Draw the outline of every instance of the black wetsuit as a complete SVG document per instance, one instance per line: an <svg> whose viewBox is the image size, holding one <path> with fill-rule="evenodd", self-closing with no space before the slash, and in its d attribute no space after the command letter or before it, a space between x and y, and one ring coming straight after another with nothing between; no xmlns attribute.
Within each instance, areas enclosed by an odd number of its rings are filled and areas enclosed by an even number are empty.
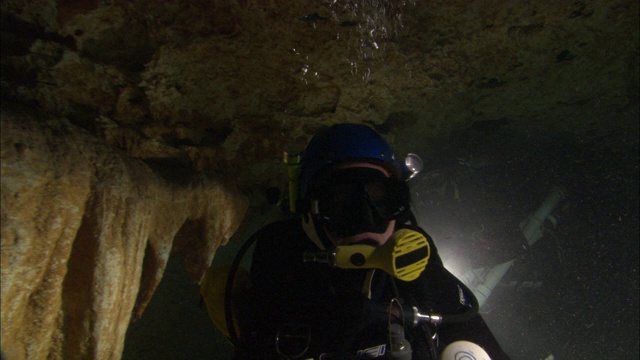
<svg viewBox="0 0 640 360"><path fill-rule="evenodd" d="M422 229L412 228L423 233L430 243L431 253L427 267L417 280L406 282L398 280L380 270L375 270L371 280L370 297L364 295L363 286L369 270L349 270L334 268L326 264L303 262L303 252L318 250L306 235L298 218L284 220L268 225L253 235L257 241L253 256L251 274L253 305L241 314L243 325L241 344L237 348L238 358L267 359L291 358L304 351L300 359L360 359L383 358L389 351L387 344L389 316L387 310L391 299L400 299L404 308L418 307L422 313L455 314L463 313L470 307L461 294L457 279L444 267L431 238ZM475 315L463 323L442 324L436 327L406 326L406 337L411 343L414 360L431 358L430 347L435 343L439 353L445 345L457 340L466 340L479 344L495 360L508 359L480 315ZM430 335L434 329L437 335L435 342ZM276 342L280 351L284 356L278 354ZM402 322L392 317L392 322Z"/></svg>

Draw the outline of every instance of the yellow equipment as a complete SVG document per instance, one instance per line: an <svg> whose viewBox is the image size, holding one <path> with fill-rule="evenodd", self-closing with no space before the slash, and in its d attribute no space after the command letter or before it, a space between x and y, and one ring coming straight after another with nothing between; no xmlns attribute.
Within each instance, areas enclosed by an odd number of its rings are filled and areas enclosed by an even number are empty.
<svg viewBox="0 0 640 360"><path fill-rule="evenodd" d="M383 246L360 245L356 244L352 245L336 247L334 254L335 258L335 266L347 269L370 268L375 268L380 269L403 281L409 281L417 279L427 265L430 254L430 247L428 242L424 235L416 231L406 229L402 229L395 232L389 240Z"/></svg>
<svg viewBox="0 0 640 360"><path fill-rule="evenodd" d="M224 265L218 266L211 266L205 274L200 287L201 294L206 305L207 311L214 325L228 338L230 338L230 333L227 324L225 313L225 293L227 280L232 266ZM242 305L239 303L244 293L248 290L250 285L249 274L246 269L239 267L235 275L232 293L232 300L231 305L232 307L233 321L235 328L235 334L239 334L240 332L237 316L236 315L240 313L238 308Z"/></svg>
<svg viewBox="0 0 640 360"><path fill-rule="evenodd" d="M304 254L304 261L328 263L339 268L350 269L370 269L375 268L380 269L401 280L406 281L415 280L424 271L430 256L430 246L425 236L416 231L408 229L400 229L394 233L388 241L381 246L358 244L339 246L329 252L309 252Z"/></svg>
<svg viewBox="0 0 640 360"><path fill-rule="evenodd" d="M298 192L299 188L298 179L300 171L301 161L301 152L291 152L285 151L283 155L283 160L287 167L287 171L289 186L289 208L291 213L296 213L296 204L298 196Z"/></svg>

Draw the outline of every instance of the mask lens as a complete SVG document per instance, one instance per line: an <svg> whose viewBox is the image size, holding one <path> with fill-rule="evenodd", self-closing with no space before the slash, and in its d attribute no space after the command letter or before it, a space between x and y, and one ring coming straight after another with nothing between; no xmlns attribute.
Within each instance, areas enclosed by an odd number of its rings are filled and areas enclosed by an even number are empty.
<svg viewBox="0 0 640 360"><path fill-rule="evenodd" d="M355 201L361 197L361 191L356 183L345 183L343 184L332 184L327 186L326 190L319 198L319 211L322 216L327 219L337 219L347 217L351 211Z"/></svg>
<svg viewBox="0 0 640 360"><path fill-rule="evenodd" d="M384 231L389 221L395 218L406 209L408 209L408 189L403 181L393 178L387 178L380 172L374 169L364 168L351 168L338 171L327 178L317 188L318 212L336 236L348 236L364 232L374 232L379 233Z"/></svg>
<svg viewBox="0 0 640 360"><path fill-rule="evenodd" d="M382 182L367 183L365 186L366 193L377 213L381 217L385 219L390 220L396 217L404 211L408 209L409 199L408 189L405 183L393 178L389 178Z"/></svg>

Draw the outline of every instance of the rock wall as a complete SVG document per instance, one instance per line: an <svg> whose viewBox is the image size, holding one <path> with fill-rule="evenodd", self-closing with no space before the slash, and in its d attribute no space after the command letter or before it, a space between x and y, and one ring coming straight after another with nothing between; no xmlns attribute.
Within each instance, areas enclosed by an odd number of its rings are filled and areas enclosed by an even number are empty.
<svg viewBox="0 0 640 360"><path fill-rule="evenodd" d="M401 150L418 152L424 142L479 123L496 125L514 123L573 134L585 140L610 133L610 121L634 123L638 115L638 2L633 0L592 1L548 0L531 2L446 0L384 1L352 0L326 1L311 0L117 1L38 1L9 0L2 2L3 56L3 97L16 101L27 102L61 115L135 158L188 165L197 171L217 171L233 175L245 191L281 184L284 179L279 161L283 149L302 146L321 127L341 121L363 122L376 127L392 141L403 131L415 136L402 136Z"/></svg>
<svg viewBox="0 0 640 360"><path fill-rule="evenodd" d="M638 0L584 1L431 0L399 1L340 0L173 0L41 1L7 0L0 2L2 130L2 347L12 359L55 357L118 358L126 323L140 315L159 281L170 251L184 251L192 277L197 281L216 250L236 228L247 201L219 178L232 178L257 208L267 202L264 189L287 183L280 157L284 149L302 147L319 128L339 122L360 122L376 127L402 153L414 151L425 157L435 143L448 145L452 132L475 127L484 135L504 124L572 138L581 143L604 138L615 144L622 140L637 142L639 98ZM20 111L9 111L9 103L21 106ZM23 108L40 109L28 115Z"/></svg>
<svg viewBox="0 0 640 360"><path fill-rule="evenodd" d="M106 146L91 135L60 118L30 115L23 109L17 112L4 109L1 115L2 144L1 163L2 181L1 266L2 276L1 299L1 330L2 350L8 359L71 359L75 358L120 359L128 323L142 313L160 280L171 252L181 252L185 257L188 270L194 281L199 281L208 267L218 246L226 243L239 225L247 207L247 199L233 187L216 180L195 180L184 186L172 185L154 173L144 164Z"/></svg>

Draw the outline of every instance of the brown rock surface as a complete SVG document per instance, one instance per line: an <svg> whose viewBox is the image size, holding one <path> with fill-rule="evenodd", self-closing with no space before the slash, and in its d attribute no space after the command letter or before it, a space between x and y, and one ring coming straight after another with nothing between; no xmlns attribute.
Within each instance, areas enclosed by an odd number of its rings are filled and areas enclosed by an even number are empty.
<svg viewBox="0 0 640 360"><path fill-rule="evenodd" d="M347 0L224 0L40 1L6 0L0 3L2 42L0 91L2 102L2 349L13 358L75 357L118 358L128 321L141 315L161 278L170 251L183 251L190 274L197 281L219 245L225 242L234 230L247 203L235 190L216 180L221 174L237 183L258 213L266 204L265 188L287 184L280 156L287 148L300 148L320 128L345 121L370 124L387 137L400 154L415 152L427 158L435 143L447 145L456 140L455 133L471 129L518 128L520 132L562 137L585 145L603 138L614 146L628 142L636 148L639 104L639 41L638 0L584 1L429 0L389 1ZM13 104L42 111L26 116L6 109Z"/></svg>
<svg viewBox="0 0 640 360"><path fill-rule="evenodd" d="M627 122L636 120L638 103L638 1L629 0L594 2L551 0L521 3L500 0L468 1L244 1L65 1L31 2L3 1L3 96L11 100L36 104L48 111L61 114L135 158L178 162L199 171L216 171L234 175L245 192L284 180L274 162L285 148L305 143L319 127L343 121L362 122L381 127L392 141L403 130L427 139L442 137L480 121L507 120L530 127L544 128L557 133L569 133L586 140L609 133L608 118L613 114ZM414 120L397 127L398 114L410 114ZM419 144L399 144L403 151L420 151Z"/></svg>
<svg viewBox="0 0 640 360"><path fill-rule="evenodd" d="M105 146L90 135L61 119L50 118L36 122L32 116L2 110L2 308L2 349L8 359L81 358L120 359L128 323L141 314L160 280L171 251L185 254L187 269L193 280L199 281L208 267L219 245L225 244L239 225L247 205L246 199L233 188L214 180L203 180L181 187L171 185L154 173L145 165Z"/></svg>

